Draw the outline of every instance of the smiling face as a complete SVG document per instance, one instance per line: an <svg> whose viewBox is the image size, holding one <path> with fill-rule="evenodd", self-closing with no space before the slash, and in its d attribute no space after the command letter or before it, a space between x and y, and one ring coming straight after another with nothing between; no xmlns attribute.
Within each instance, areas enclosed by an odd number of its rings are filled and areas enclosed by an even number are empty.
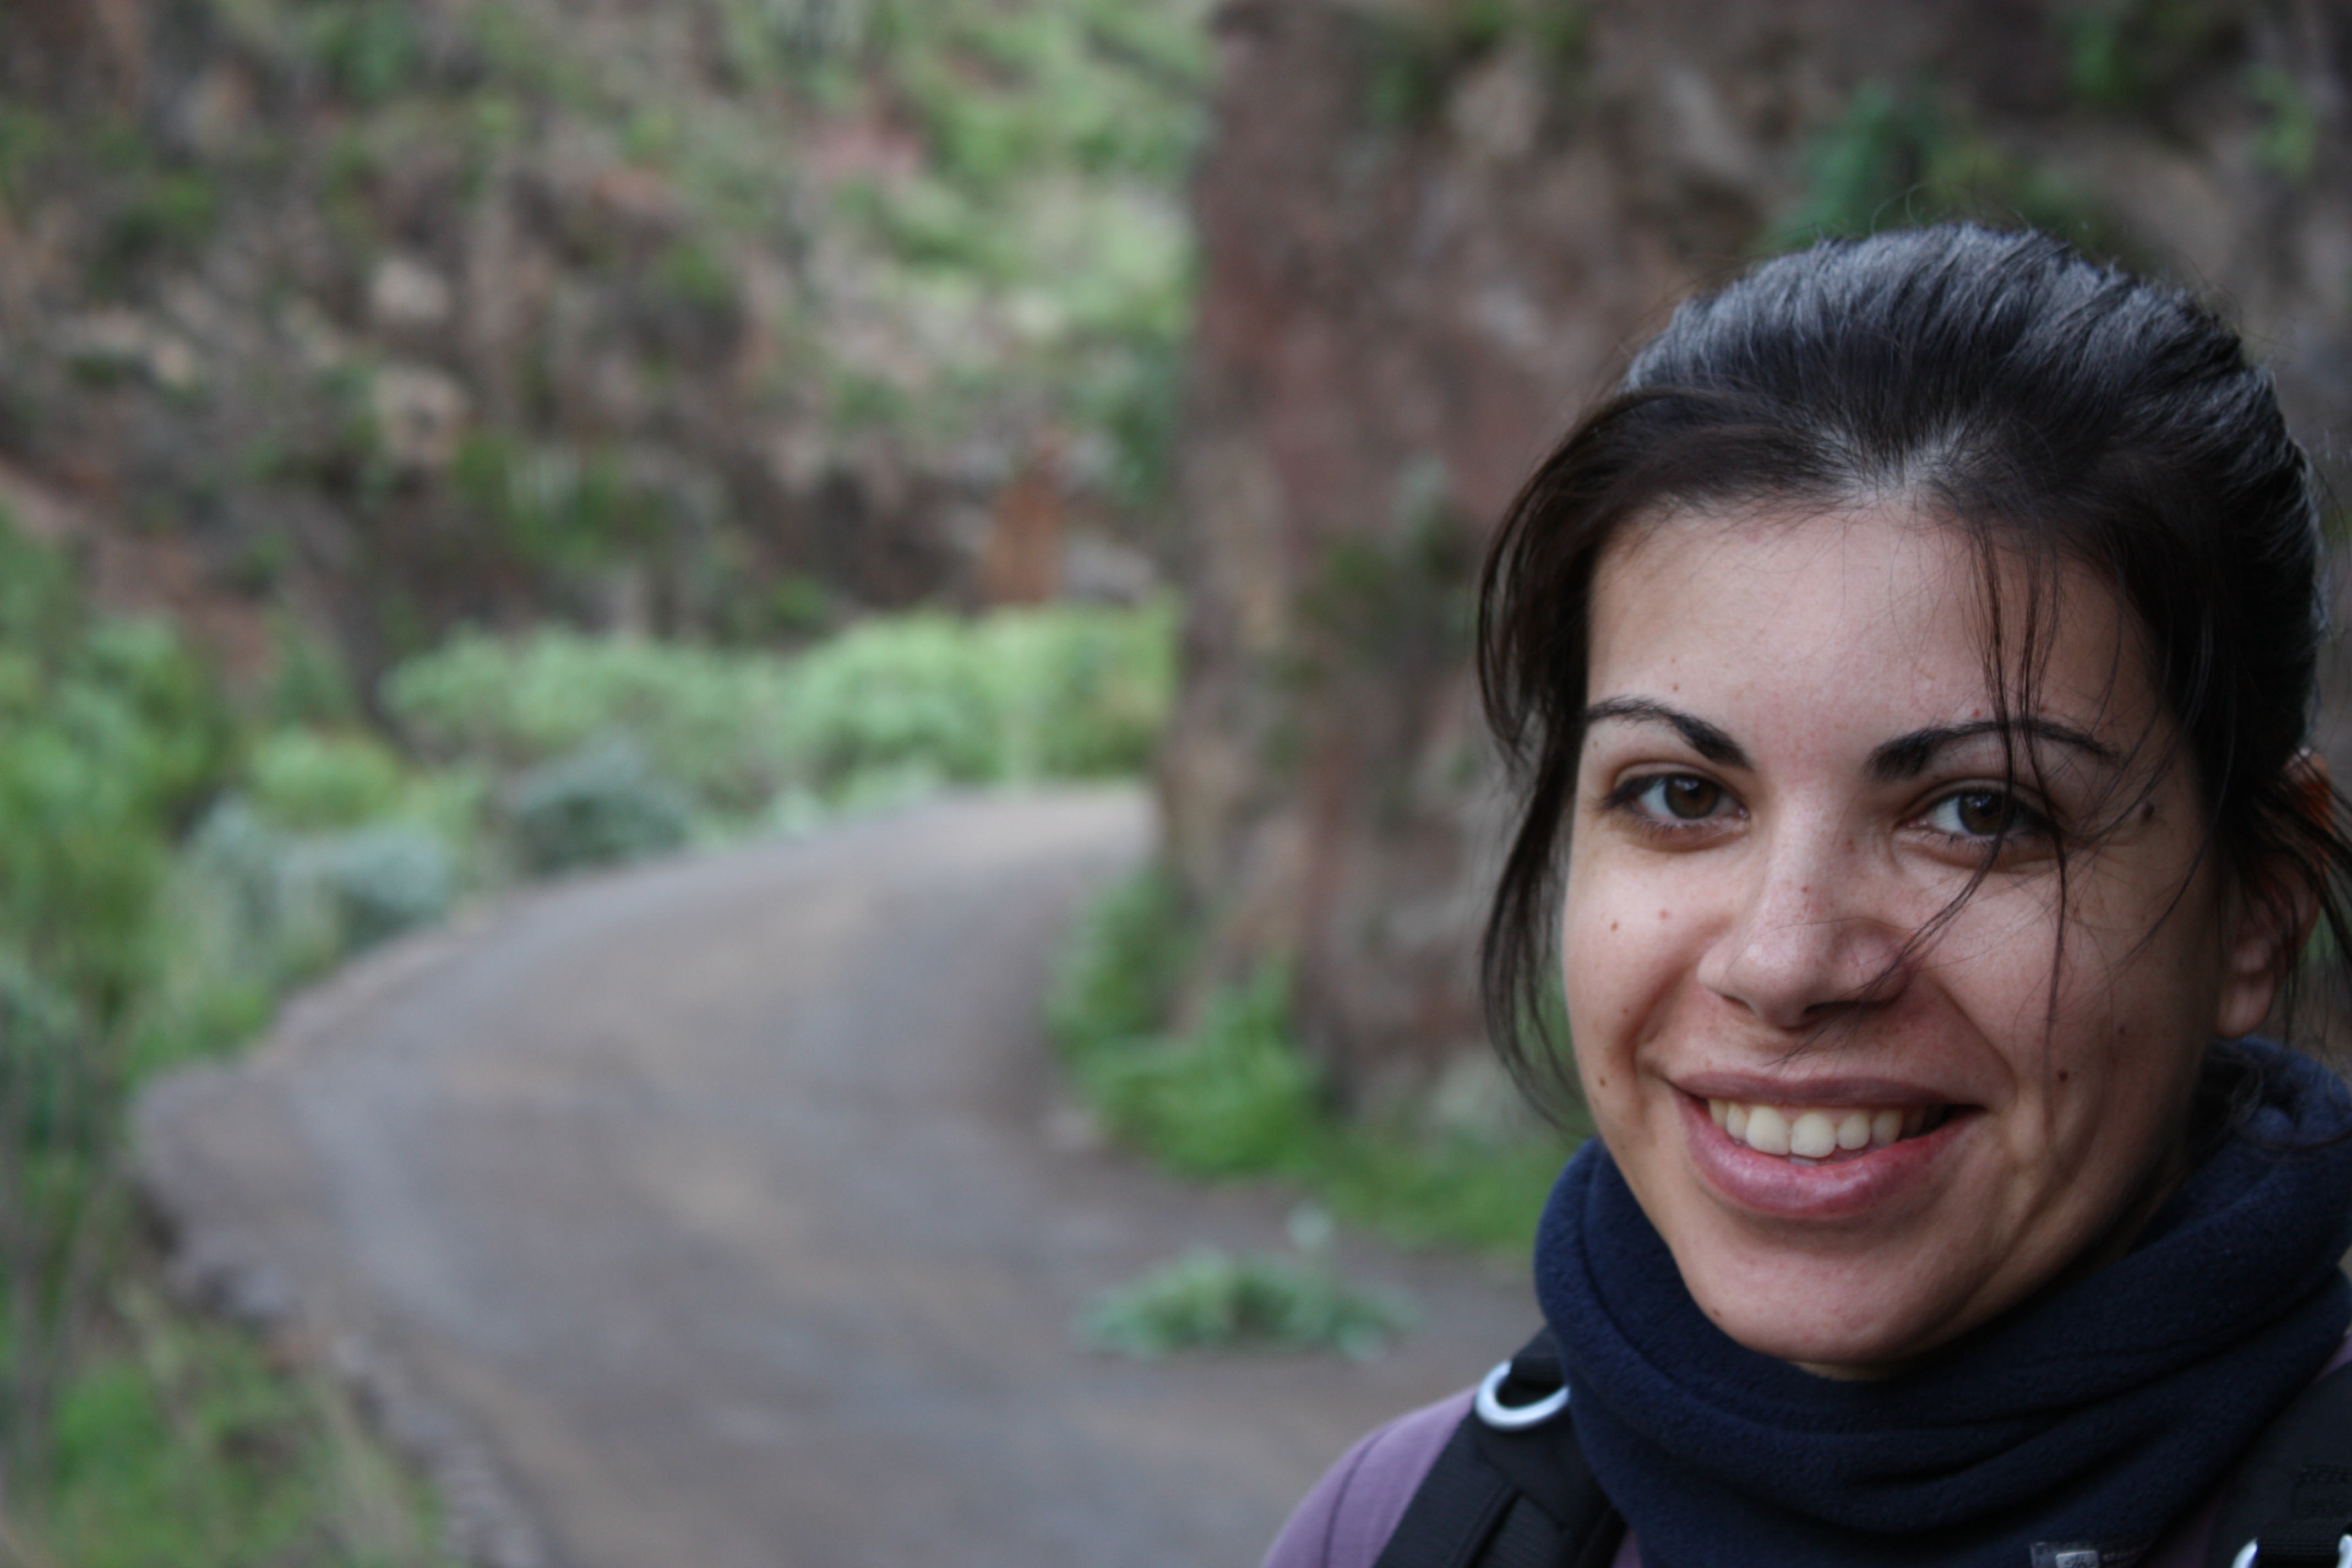
<svg viewBox="0 0 2352 1568"><path fill-rule="evenodd" d="M1988 681L1979 560L1961 531L1889 506L1794 521L1702 512L1630 531L1604 555L1594 584L1587 719L1567 867L1562 961L1578 1069L1597 1128L1703 1310L1747 1347L1831 1373L1888 1370L2000 1313L2067 1267L2120 1243L2169 1186L2204 1047L2257 1027L2272 998L2277 942L2242 917L2202 843L2198 788L2184 763L2153 774L2171 732L2116 600L2084 574L2061 574L2050 656L2011 720L2011 771Z"/></svg>

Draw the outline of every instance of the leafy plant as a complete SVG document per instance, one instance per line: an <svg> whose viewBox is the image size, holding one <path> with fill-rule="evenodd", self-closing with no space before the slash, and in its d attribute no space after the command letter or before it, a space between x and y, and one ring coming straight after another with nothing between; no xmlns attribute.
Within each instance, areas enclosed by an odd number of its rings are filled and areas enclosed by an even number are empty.
<svg viewBox="0 0 2352 1568"><path fill-rule="evenodd" d="M1330 1350L1355 1360L1377 1356L1392 1334L1412 1324L1411 1308L1394 1297L1347 1286L1321 1261L1268 1257L1237 1257L1203 1247L1097 1296L1082 1310L1076 1329L1082 1342L1101 1352L1150 1361L1186 1352Z"/></svg>
<svg viewBox="0 0 2352 1568"><path fill-rule="evenodd" d="M525 868L535 874L548 875L627 861L674 849L688 841L691 810L684 795L659 775L636 744L616 735L532 768L515 782L505 809Z"/></svg>
<svg viewBox="0 0 2352 1568"><path fill-rule="evenodd" d="M142 1290L125 1287L113 1300L108 1347L81 1369L63 1392L58 1409L56 1486L41 1522L58 1561L84 1568L242 1568L257 1563L299 1563L321 1568L454 1568L436 1547L431 1507L415 1484L363 1436L348 1394L314 1378L287 1377L244 1332L177 1317Z"/></svg>
<svg viewBox="0 0 2352 1568"><path fill-rule="evenodd" d="M246 765L251 796L261 815L279 826L299 832L355 826L396 810L404 790L404 771L398 758L378 741L354 732L330 732L296 728L272 731L258 742Z"/></svg>
<svg viewBox="0 0 2352 1568"><path fill-rule="evenodd" d="M1281 966L1268 964L1244 984L1218 990L1205 999L1191 1029L1170 1032L1166 1018L1190 960L1191 942L1175 894L1160 872L1147 872L1109 890L1079 917L1056 964L1046 1004L1048 1025L1081 1094L1108 1132L1183 1173L1205 1179L1272 1178L1297 1184L1348 1219L1406 1245L1453 1245L1504 1252L1524 1250L1559 1166L1580 1135L1572 1128L1564 1138L1528 1126L1509 1131L1401 1119L1343 1119L1330 1109L1289 1025L1289 989Z"/></svg>
<svg viewBox="0 0 2352 1568"><path fill-rule="evenodd" d="M1117 775L1142 766L1154 744L1173 689L1172 610L1163 605L1137 610L1061 607L1003 612L974 621L926 613L869 619L794 658L545 631L515 642L466 636L393 670L383 686L385 704L421 753L444 762L470 757L506 770L542 763L612 732L629 735L704 810L740 819L791 788L841 800L868 789L867 779L919 772L937 781L971 783Z"/></svg>

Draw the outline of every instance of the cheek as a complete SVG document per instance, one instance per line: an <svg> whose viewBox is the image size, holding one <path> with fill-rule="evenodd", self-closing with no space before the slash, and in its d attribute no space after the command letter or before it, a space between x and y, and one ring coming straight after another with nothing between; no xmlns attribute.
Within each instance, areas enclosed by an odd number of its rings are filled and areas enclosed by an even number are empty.
<svg viewBox="0 0 2352 1568"><path fill-rule="evenodd" d="M1691 946L1695 928L1686 903L1657 887L1655 879L1631 876L1605 862L1570 868L1561 929L1561 962L1570 1037L1590 1100L1630 1086L1633 1058L1643 1041L1665 1027L1676 996L1697 962Z"/></svg>

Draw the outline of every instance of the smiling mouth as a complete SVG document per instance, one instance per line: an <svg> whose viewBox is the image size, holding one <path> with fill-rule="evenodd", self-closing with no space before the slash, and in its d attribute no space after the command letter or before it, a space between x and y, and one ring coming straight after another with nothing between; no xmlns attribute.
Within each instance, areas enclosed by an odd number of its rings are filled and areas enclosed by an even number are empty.
<svg viewBox="0 0 2352 1568"><path fill-rule="evenodd" d="M1706 1102L1711 1118L1734 1143L1757 1152L1779 1157L1798 1164L1813 1164L1858 1156L1936 1130L1949 1118L1951 1107L1794 1107L1711 1099Z"/></svg>

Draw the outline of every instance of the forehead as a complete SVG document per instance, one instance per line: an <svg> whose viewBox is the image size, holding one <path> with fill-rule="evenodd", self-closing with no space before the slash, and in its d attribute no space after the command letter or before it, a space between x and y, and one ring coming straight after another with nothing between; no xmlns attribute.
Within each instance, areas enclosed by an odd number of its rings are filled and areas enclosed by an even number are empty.
<svg viewBox="0 0 2352 1568"><path fill-rule="evenodd" d="M2000 550L1988 562L1969 531L1902 504L1883 504L1800 514L1750 510L1685 510L1623 531L1601 555L1593 589L1588 701L1620 695L1710 697L1717 701L1812 702L1825 718L1968 720L1985 717L1995 709L1993 647L2009 694L2030 690L2033 708L2102 731L2146 720L2155 699L2115 594L2078 564L2039 565Z"/></svg>

